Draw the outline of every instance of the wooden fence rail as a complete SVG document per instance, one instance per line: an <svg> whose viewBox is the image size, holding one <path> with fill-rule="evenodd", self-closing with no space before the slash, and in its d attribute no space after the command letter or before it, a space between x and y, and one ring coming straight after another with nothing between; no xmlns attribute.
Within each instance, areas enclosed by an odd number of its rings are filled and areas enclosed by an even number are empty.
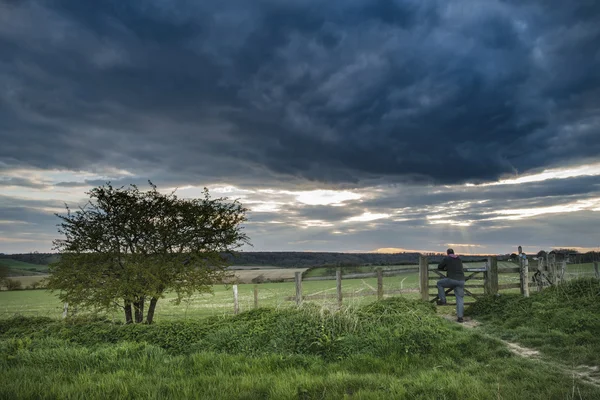
<svg viewBox="0 0 600 400"><path fill-rule="evenodd" d="M352 298L368 296L376 296L381 299L386 295L398 294L419 293L422 300L434 302L438 299L437 286L430 283L445 277L443 272L429 266L429 259L425 256L420 256L418 268L408 268L397 270L385 270L381 267L377 268L375 272L342 274L342 269L337 267L335 276L311 277L303 278L301 272L295 272L295 296L288 296L284 300L295 301L297 306L301 306L303 301L310 300L337 299L337 305L341 308L344 298ZM506 268L499 268L496 256L487 257L484 266L475 268L471 267L463 268L466 274L465 295L477 299L480 295L497 294L502 290L519 289L523 296L528 297L532 287L540 290L545 286L555 285L565 279L566 262L558 263L551 257L540 258L537 265L528 265L525 259L520 259L519 266ZM416 272L419 272L419 288L384 290L383 277L393 277ZM329 294L303 294L302 281L309 281L332 280L336 279L336 292ZM377 289L370 286L370 290L362 290L355 292L343 292L343 279L363 279L365 278L377 278ZM518 275L518 282L506 283L499 283L499 277L506 274ZM237 296L237 285L234 285L234 313L239 313L239 306ZM254 307L258 309L258 286L254 284ZM594 261L593 265L595 277L600 278L599 263ZM447 297L455 297L450 288L445 291ZM482 289L483 293L479 292L473 292L473 289ZM471 301L464 304L472 304Z"/></svg>

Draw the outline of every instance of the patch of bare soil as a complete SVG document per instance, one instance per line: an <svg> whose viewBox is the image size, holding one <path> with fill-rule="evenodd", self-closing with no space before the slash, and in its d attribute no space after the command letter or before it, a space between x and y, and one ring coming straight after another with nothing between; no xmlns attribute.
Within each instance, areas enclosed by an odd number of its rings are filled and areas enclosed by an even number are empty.
<svg viewBox="0 0 600 400"><path fill-rule="evenodd" d="M502 340L503 343L506 344L510 351L515 355L527 358L536 358L540 356L540 355L539 351L525 347L515 343Z"/></svg>
<svg viewBox="0 0 600 400"><path fill-rule="evenodd" d="M596 386L600 387L600 370L598 366L579 365L569 370L563 371L566 373L571 373L578 378L584 381L592 384Z"/></svg>
<svg viewBox="0 0 600 400"><path fill-rule="evenodd" d="M447 320L451 322L455 322L467 328L473 328L480 325L478 321L465 317L463 323L458 323L457 320L456 316L454 316L445 314L441 316Z"/></svg>

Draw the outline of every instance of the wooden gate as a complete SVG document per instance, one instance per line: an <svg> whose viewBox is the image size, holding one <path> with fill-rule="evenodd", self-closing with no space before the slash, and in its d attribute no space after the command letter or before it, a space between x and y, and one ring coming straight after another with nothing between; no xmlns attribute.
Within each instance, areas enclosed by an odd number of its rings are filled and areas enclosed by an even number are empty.
<svg viewBox="0 0 600 400"><path fill-rule="evenodd" d="M480 288L483 289L483 294L496 294L499 288L498 281L498 270L496 257L489 257L487 261L483 267L469 268L464 268L465 276L465 284L464 288L465 296L468 296L476 300L482 293L473 293L472 289ZM420 286L421 298L425 301L436 302L439 298L436 285L430 285L430 281L436 281L447 277L445 271L439 270L435 267L431 269L427 257L421 256L419 264L420 278ZM445 294L449 297L455 297L454 289L446 289ZM465 305L474 303L474 301L466 302ZM457 303L446 303L453 306ZM434 291L430 293L430 289L434 289Z"/></svg>

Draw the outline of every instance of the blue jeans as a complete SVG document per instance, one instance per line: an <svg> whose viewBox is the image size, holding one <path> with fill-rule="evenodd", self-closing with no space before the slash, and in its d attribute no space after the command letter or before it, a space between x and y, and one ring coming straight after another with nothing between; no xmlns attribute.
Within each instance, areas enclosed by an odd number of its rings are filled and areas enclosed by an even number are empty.
<svg viewBox="0 0 600 400"><path fill-rule="evenodd" d="M464 289L465 281L461 281L448 278L444 278L438 281L437 280L438 296L442 302L446 302L445 289L450 288L454 289L454 291L456 298L457 317L462 318L464 311Z"/></svg>

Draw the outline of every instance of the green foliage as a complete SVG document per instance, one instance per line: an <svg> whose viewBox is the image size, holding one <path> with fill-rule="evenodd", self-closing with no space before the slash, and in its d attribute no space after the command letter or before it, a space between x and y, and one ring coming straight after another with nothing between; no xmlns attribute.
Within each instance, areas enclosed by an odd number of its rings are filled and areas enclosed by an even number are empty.
<svg viewBox="0 0 600 400"><path fill-rule="evenodd" d="M234 316L207 319L203 321L181 321L165 322L149 326L112 324L104 320L73 318L58 322L49 320L31 319L31 327L23 317L3 321L0 330L5 324L11 328L0 332L3 336L34 337L53 337L88 346L126 341L151 343L175 354L189 353L195 351L209 351L253 355L276 353L288 355L297 354L315 355L330 359L342 359L354 354L373 354L381 356L392 353L403 354L428 354L439 346L440 339L454 336L445 323L435 316L434 308L430 304L398 298L378 302L359 308L350 308L339 311L329 311L308 305L302 308L289 310L257 309Z"/></svg>
<svg viewBox="0 0 600 400"><path fill-rule="evenodd" d="M67 215L57 215L62 221L59 231L65 238L55 241L55 249L61 252L60 260L51 266L51 275L48 282L48 288L59 291L60 300L83 307L105 310L120 307L124 309L127 321L131 322L131 306L135 308L136 315L135 322L142 322L145 300L151 298L146 321L152 323L156 303L167 290L176 293L178 302L196 292L210 292L212 284L225 276L225 262L221 253L232 251L248 241L241 228L246 210L237 201L229 202L226 198L212 199L205 188L204 199L179 199L174 193L161 194L153 184L151 190L143 192L133 185L127 188L114 188L109 184L88 191L90 200L86 207L73 212L67 207Z"/></svg>
<svg viewBox="0 0 600 400"><path fill-rule="evenodd" d="M590 278L570 281L544 290L538 293L532 293L528 299L518 295L489 296L479 300L467 312L480 320L485 321L488 331L499 333L505 337L517 340L523 344L539 348L545 352L563 360L567 359L575 362L599 364L600 359L600 284L598 279Z"/></svg>
<svg viewBox="0 0 600 400"><path fill-rule="evenodd" d="M1 280L0 284L4 286L7 290L11 291L12 290L21 290L22 288L22 283L18 280L9 278L5 278Z"/></svg>

